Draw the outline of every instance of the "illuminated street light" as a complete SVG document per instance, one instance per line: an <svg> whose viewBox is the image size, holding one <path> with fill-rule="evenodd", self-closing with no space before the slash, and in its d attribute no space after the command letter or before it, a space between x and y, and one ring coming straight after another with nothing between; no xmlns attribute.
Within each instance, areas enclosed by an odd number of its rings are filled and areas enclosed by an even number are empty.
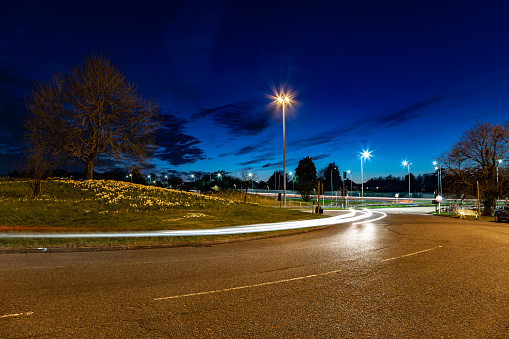
<svg viewBox="0 0 509 339"><path fill-rule="evenodd" d="M284 96L279 96L277 99L280 104L282 104L283 122L283 173L284 177L283 179L284 187L283 197L284 203L284 207L286 207L286 173L285 152L285 108L286 104L290 103L290 98L286 95L282 95Z"/></svg>
<svg viewBox="0 0 509 339"><path fill-rule="evenodd" d="M433 164L434 167L437 172L438 176L437 191L437 195L443 196L442 195L442 183L441 168L441 164L438 164L437 161L434 161Z"/></svg>
<svg viewBox="0 0 509 339"><path fill-rule="evenodd" d="M151 183L151 177L149 174L147 177L149 180L149 186Z"/></svg>
<svg viewBox="0 0 509 339"><path fill-rule="evenodd" d="M504 161L502 159L498 159L497 172L497 187L498 189L499 175L499 168L500 164Z"/></svg>
<svg viewBox="0 0 509 339"><path fill-rule="evenodd" d="M251 173L248 173L249 178L250 176L250 180L252 180L252 189L254 189L254 180L251 179L253 175L254 174L250 172Z"/></svg>
<svg viewBox="0 0 509 339"><path fill-rule="evenodd" d="M411 196L410 179L410 165L412 165L412 163L410 163L406 160L405 159L402 163L402 166L408 166L408 170L409 182L409 199Z"/></svg>
<svg viewBox="0 0 509 339"><path fill-rule="evenodd" d="M218 176L219 180L223 180L220 178L222 177L221 173L217 173L217 178Z"/></svg>
<svg viewBox="0 0 509 339"><path fill-rule="evenodd" d="M363 186L364 186L363 173L363 163L364 159L369 159L371 155L371 151L365 150L360 154L358 155L361 159L361 191L362 203L364 203Z"/></svg>
<svg viewBox="0 0 509 339"><path fill-rule="evenodd" d="M294 179L293 181L294 177L292 170L291 172L290 170L289 174L292 178L292 190L294 190Z"/></svg>

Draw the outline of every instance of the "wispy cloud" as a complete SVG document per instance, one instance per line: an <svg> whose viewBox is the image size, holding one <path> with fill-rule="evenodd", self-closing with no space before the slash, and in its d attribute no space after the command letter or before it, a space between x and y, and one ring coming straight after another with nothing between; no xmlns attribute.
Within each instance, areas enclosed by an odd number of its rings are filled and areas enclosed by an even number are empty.
<svg viewBox="0 0 509 339"><path fill-rule="evenodd" d="M217 125L225 128L233 135L237 136L252 135L256 135L260 133L264 130L269 127L271 118L268 112L255 112L255 105L248 103L234 103L218 107L205 109L192 115L191 119L209 118Z"/></svg>
<svg viewBox="0 0 509 339"><path fill-rule="evenodd" d="M261 150L257 147L259 146L252 146L254 145L250 146L243 147L240 149L236 151L221 154L217 157L222 157L229 156L233 155L238 156L252 153Z"/></svg>
<svg viewBox="0 0 509 339"><path fill-rule="evenodd" d="M374 120L373 125L398 126L405 123L423 116L427 114L421 110L425 108L437 103L446 100L445 96L431 99L416 102L406 107L391 113L386 114L378 115L377 119Z"/></svg>
<svg viewBox="0 0 509 339"><path fill-rule="evenodd" d="M185 133L184 126L187 121L168 113L164 117L164 124L157 134L157 144L159 147L156 157L161 160L176 166L193 163L199 160L203 160L207 158L203 149L197 146L202 142L194 137Z"/></svg>

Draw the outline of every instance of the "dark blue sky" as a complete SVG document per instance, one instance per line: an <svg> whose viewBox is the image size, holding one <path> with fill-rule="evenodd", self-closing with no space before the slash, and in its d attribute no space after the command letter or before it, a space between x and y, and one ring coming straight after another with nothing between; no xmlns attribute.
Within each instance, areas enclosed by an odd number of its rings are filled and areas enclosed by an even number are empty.
<svg viewBox="0 0 509 339"><path fill-rule="evenodd" d="M276 169L282 169L282 134L281 111L268 109L272 88L285 84L297 93L298 104L288 113L286 122L287 170L295 168L299 159L310 155L319 169L334 161L343 170L352 169L354 181L360 181L360 161L357 155L364 149L373 150L373 157L364 166L365 178L390 174L403 177L408 171L400 165L405 159L411 162L411 173L418 174L432 171L431 162L459 138L462 132L479 120L501 124L509 118L509 2L505 1L306 1L166 1L162 2L118 1L2 1L0 7L0 174L19 167L23 121L26 117L24 101L35 81L48 78L54 73L67 71L93 53L108 56L138 88L144 97L154 96L170 124L160 138L161 151L154 163L159 170L238 172L243 169L254 170L264 180Z"/></svg>

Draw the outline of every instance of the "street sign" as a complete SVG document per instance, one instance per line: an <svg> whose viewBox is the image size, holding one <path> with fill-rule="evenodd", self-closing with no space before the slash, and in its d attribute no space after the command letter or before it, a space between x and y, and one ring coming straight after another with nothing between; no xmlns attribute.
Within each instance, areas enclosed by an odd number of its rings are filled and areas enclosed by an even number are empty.
<svg viewBox="0 0 509 339"><path fill-rule="evenodd" d="M438 202L442 202L443 198L439 195L437 196L436 197L436 201Z"/></svg>

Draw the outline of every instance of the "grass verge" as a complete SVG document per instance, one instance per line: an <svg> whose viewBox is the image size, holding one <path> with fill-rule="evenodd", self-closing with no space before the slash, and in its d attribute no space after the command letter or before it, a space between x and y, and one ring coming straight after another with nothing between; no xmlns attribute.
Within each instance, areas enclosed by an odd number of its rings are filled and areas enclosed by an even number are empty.
<svg viewBox="0 0 509 339"><path fill-rule="evenodd" d="M0 233L59 233L134 231L147 231L215 228L220 227L318 218L323 216L300 212L296 210L267 207L275 204L274 200L248 195L248 203L244 203L240 192L223 192L218 194L204 195L115 181L76 181L64 179L52 179L44 182L42 197L37 199L29 198L30 190L25 180L0 179ZM128 246L164 244L182 244L192 242L257 236L258 234L203 237L108 238L68 239L14 239L0 238L0 247L59 247L100 246Z"/></svg>

